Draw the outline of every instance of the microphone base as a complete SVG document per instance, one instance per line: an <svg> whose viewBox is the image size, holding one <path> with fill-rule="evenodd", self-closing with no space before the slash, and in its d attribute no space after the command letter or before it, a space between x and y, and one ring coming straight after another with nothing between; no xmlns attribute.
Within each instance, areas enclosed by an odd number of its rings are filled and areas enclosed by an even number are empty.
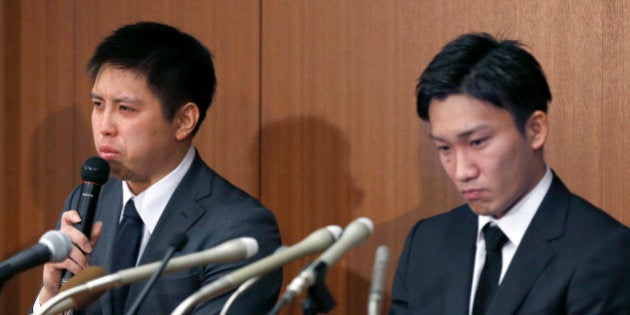
<svg viewBox="0 0 630 315"><path fill-rule="evenodd" d="M315 277L315 281L312 286L309 287L307 296L302 303L303 313L305 315L314 315L320 313L329 313L336 305L336 303L325 283L325 279L327 271L327 267L325 263L321 262L314 268Z"/></svg>

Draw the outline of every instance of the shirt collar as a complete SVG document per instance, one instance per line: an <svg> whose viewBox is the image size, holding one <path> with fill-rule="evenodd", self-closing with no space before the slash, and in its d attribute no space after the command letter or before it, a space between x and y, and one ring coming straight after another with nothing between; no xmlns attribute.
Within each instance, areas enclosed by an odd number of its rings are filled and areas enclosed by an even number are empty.
<svg viewBox="0 0 630 315"><path fill-rule="evenodd" d="M547 166L545 174L539 183L526 195L509 210L504 216L499 219L495 219L490 216L478 216L478 240L483 237L482 232L482 228L489 222L498 225L511 243L518 247L529 225L532 220L550 187L553 179L552 173L549 167Z"/></svg>
<svg viewBox="0 0 630 315"><path fill-rule="evenodd" d="M195 154L194 146L190 146L184 158L176 168L163 178L136 196L132 193L128 186L126 181L122 181L123 203L123 207L130 199L134 198L134 203L139 215L143 221L145 227L148 232L152 233L169 200L175 190L192 164Z"/></svg>

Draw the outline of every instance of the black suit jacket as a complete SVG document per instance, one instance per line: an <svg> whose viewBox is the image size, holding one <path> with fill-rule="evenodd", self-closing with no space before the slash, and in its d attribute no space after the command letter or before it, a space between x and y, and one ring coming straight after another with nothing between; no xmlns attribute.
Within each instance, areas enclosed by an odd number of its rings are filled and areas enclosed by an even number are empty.
<svg viewBox="0 0 630 315"><path fill-rule="evenodd" d="M259 250L257 255L243 262L224 264L213 264L161 276L142 304L138 313L147 315L170 314L175 307L190 295L205 285L210 283L219 277L274 252L281 243L279 231L274 214L263 207L257 200L233 185L209 168L196 153L193 163L171 197L150 238L139 263L144 264L162 260L168 248L168 243L177 232L184 231L189 239L186 245L176 256L189 254L211 248L225 241L244 236L249 236L258 240ZM97 207L95 219L103 222L103 231L91 257L91 264L101 266L110 273L112 247L122 207L122 185L120 180L110 178L102 188ZM235 301L228 314L264 314L275 304L282 283L282 271L278 270L264 277ZM198 314L218 314L231 292L198 306L194 313ZM86 310L87 314L111 314L111 296L109 290ZM127 300L126 309L130 307L146 283L146 281L131 284ZM76 209L79 190L78 187L67 200L64 209Z"/></svg>
<svg viewBox="0 0 630 315"><path fill-rule="evenodd" d="M630 229L578 196L572 194L555 175L551 187L529 226L489 308L487 315L532 314L594 314L630 314ZM465 205L444 214L419 221L413 228L408 236L396 271L392 293L392 304L389 314L447 314L468 315L477 228L477 216Z"/></svg>

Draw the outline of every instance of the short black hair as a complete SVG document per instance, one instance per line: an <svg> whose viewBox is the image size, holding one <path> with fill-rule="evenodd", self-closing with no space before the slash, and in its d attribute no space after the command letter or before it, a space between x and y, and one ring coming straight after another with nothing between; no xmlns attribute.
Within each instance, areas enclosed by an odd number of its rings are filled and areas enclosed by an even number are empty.
<svg viewBox="0 0 630 315"><path fill-rule="evenodd" d="M154 22L141 22L133 24L126 25L116 30L99 45L88 63L87 68L94 80L103 65L110 65L135 72L145 77L149 87L157 96L161 103L164 114L168 120L172 120L177 110L187 103L192 101L199 109L200 115L199 120L193 131L193 135L197 132L206 115L207 110L210 106L216 89L216 80L211 52L195 38L171 26Z"/></svg>
<svg viewBox="0 0 630 315"><path fill-rule="evenodd" d="M431 100L435 99L442 100L451 95L458 94L468 95L480 100L486 101L498 107L508 110L513 116L517 129L523 134L525 123L534 111L539 110L546 112L552 97L545 75L540 65L534 57L522 47L520 42L513 40L503 40L499 41L487 33L468 33L460 36L446 45L434 58L419 78L419 82L416 88L417 98L417 110L419 117L426 121L430 121L429 108Z"/></svg>

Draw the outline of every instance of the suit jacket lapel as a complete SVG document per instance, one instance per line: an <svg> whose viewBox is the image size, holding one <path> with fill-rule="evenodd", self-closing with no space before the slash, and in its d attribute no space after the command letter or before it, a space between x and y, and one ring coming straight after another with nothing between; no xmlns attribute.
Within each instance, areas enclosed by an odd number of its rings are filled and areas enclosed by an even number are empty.
<svg viewBox="0 0 630 315"><path fill-rule="evenodd" d="M497 315L514 314L518 309L536 281L553 258L555 254L550 242L564 235L564 225L570 196L570 192L554 173L554 179L548 192L528 228L500 286L488 310L487 315Z"/></svg>
<svg viewBox="0 0 630 315"><path fill-rule="evenodd" d="M140 262L141 264L153 262L161 259L166 249L165 243L167 245L176 233L187 231L198 219L204 213L204 209L196 202L209 195L211 186L207 175L204 175L204 165L197 153L190 168L174 192L166 206L154 230L142 256Z"/></svg>
<svg viewBox="0 0 630 315"><path fill-rule="evenodd" d="M178 232L186 232L204 213L204 209L196 201L210 195L210 190L211 186L208 175L204 173L206 168L197 153L193 163L171 197L155 228L138 264L146 264L162 260L165 253L168 248L167 245ZM128 304L134 301L144 285L144 283L141 285L132 285L129 291L127 300Z"/></svg>
<svg viewBox="0 0 630 315"><path fill-rule="evenodd" d="M122 192L121 181L116 180L110 185L104 187L101 193L101 200L98 205L107 205L108 208L99 207L98 211L100 219L103 223L101 237L98 242L98 246L102 246L104 250L100 253L110 253L114 242L117 228L122 208ZM106 270L111 271L111 257L106 255L98 258L98 264Z"/></svg>
<svg viewBox="0 0 630 315"><path fill-rule="evenodd" d="M472 273L474 262L475 249L477 226L477 216L473 214L472 210L465 206L465 218L463 218L461 224L457 224L452 232L448 234L448 238L445 244L451 248L445 252L449 255L445 258L446 269L448 273L445 283L449 284L443 306L444 314L468 314L468 309L470 293L470 289L472 284Z"/></svg>

